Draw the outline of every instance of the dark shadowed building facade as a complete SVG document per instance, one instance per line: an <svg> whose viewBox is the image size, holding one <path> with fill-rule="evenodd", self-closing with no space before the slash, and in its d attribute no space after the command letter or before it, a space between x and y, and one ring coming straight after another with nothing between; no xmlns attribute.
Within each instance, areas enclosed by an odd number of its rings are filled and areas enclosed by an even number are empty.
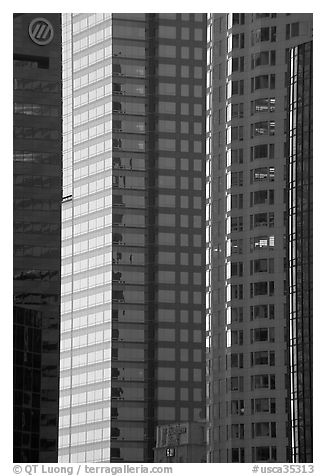
<svg viewBox="0 0 326 476"><path fill-rule="evenodd" d="M13 262L14 324L14 429L13 458L15 462L57 462L58 443L60 304L61 208L62 143L61 82L61 15L47 14L14 14L14 56L13 60L14 102L14 185L13 234L14 256Z"/></svg>

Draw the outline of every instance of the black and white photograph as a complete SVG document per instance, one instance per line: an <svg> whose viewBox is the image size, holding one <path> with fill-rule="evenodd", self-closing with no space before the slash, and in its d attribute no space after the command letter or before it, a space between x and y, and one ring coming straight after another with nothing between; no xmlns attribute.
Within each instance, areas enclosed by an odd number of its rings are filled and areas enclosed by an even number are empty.
<svg viewBox="0 0 326 476"><path fill-rule="evenodd" d="M259 474L283 466L283 472L313 473L314 469L313 434L313 42L313 13L126 13L78 13L78 3L71 13L13 13L13 402L13 473L101 474L115 466L125 474L149 467L166 474L178 473L178 463L250 463L247 474ZM276 9L273 4L261 3L261 9ZM233 7L216 3L214 9Z"/></svg>

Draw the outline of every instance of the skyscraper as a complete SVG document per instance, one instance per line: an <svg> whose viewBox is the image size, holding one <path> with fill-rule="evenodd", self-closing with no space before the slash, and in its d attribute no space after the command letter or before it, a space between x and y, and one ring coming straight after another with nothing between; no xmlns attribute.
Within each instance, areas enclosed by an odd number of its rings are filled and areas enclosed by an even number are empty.
<svg viewBox="0 0 326 476"><path fill-rule="evenodd" d="M288 50L302 42L312 40L312 15L308 14L213 14L208 16L207 139L207 186L206 209L207 251L206 276L207 368L208 462L285 462L291 459L290 403L289 399L290 389L288 351L287 263L287 124Z"/></svg>
<svg viewBox="0 0 326 476"><path fill-rule="evenodd" d="M289 325L290 376L291 428L291 445L292 449L291 458L292 462L312 462L313 452L312 444L313 440L313 407L312 402L313 386L312 349L313 331L312 267L313 257L313 242L312 238L313 222L312 206L313 202L312 172L313 168L312 156L312 131L313 119L312 96L312 41L291 48L289 58L289 114L288 131L289 135L288 190L288 227L289 291L289 312L290 320Z"/></svg>
<svg viewBox="0 0 326 476"><path fill-rule="evenodd" d="M62 144L61 83L61 23L60 14L14 14L14 56L13 61L14 99L14 139L13 170L14 174L13 243L14 310L13 314L14 332L14 384L13 393L14 399L13 426L14 430L13 455L14 462L56 462L58 451L60 304L61 207Z"/></svg>
<svg viewBox="0 0 326 476"><path fill-rule="evenodd" d="M61 368L60 439L59 459L63 462L119 461L152 462L156 425L202 419L205 414L204 390L205 352L204 346L205 320L204 306L205 290L204 278L205 248L204 208L205 194L205 140L206 14L63 14L64 165Z"/></svg>

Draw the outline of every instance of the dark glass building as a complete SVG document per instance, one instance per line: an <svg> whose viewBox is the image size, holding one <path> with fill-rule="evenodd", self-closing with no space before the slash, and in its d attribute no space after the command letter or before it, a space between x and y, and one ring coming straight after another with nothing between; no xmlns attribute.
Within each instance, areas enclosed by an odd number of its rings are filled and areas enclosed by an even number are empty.
<svg viewBox="0 0 326 476"><path fill-rule="evenodd" d="M204 227L205 173L205 142L206 14L101 14L63 14L64 161L64 198L63 209L61 371L59 460L63 462L152 462L156 426L204 418L205 325L204 298L205 231Z"/></svg>
<svg viewBox="0 0 326 476"><path fill-rule="evenodd" d="M313 42L307 42L291 49L289 57L289 124L288 200L289 206L288 211L289 241L288 245L289 273L288 277L289 287L289 326L291 427L292 449L291 458L293 462L312 462L313 456L313 406L312 402L313 388L313 371L312 367L313 355L312 343L313 339L313 295L312 291L313 273L313 191L312 183L313 163L313 150L312 138L313 122L312 91L313 69L312 65L313 57Z"/></svg>
<svg viewBox="0 0 326 476"><path fill-rule="evenodd" d="M57 462L58 436L60 310L61 207L62 144L61 81L61 21L60 14L14 14L14 66L13 70L14 92L14 207L13 211L14 279L13 289L14 297L14 427L13 458L15 462Z"/></svg>

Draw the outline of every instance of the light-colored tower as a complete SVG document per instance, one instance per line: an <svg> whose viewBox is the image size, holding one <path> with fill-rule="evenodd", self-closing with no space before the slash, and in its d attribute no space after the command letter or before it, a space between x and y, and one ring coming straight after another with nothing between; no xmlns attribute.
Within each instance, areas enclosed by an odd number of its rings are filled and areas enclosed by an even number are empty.
<svg viewBox="0 0 326 476"><path fill-rule="evenodd" d="M206 207L207 239L206 297L207 317L207 372L208 462L285 462L289 460L290 433L289 429L287 320L286 299L286 188L287 66L287 52L289 48L310 39L312 34L312 15L308 14L213 14L208 16L207 139L207 203Z"/></svg>
<svg viewBox="0 0 326 476"><path fill-rule="evenodd" d="M203 137L205 125L206 39L206 14L116 14L76 14L63 16L64 46L64 159L63 248L61 390L59 455L62 462L148 462L152 461L156 426L204 418L204 294L205 231L203 205L205 198L204 182L205 144Z"/></svg>

